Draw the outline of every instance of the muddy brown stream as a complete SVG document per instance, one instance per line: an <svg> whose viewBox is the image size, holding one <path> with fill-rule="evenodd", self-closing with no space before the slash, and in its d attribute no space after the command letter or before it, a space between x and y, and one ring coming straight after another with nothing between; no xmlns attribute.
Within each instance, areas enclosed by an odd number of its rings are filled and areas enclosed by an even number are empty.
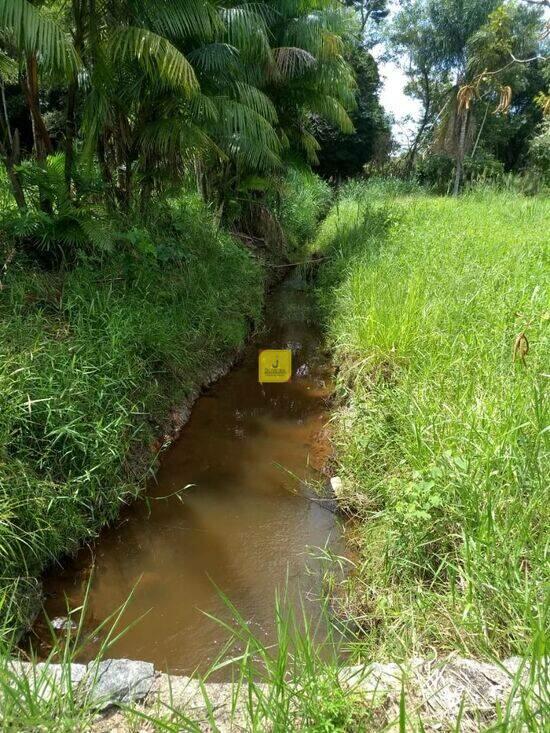
<svg viewBox="0 0 550 733"><path fill-rule="evenodd" d="M88 548L45 579L46 611L50 618L66 615L66 601L74 608L81 603L87 583L91 582L86 625L91 629L102 621L135 590L122 624L138 620L109 650L108 656L153 661L158 668L183 673L206 669L226 638L226 632L203 613L228 617L218 588L234 603L253 631L267 642L273 641L274 592L287 589L289 600L298 609L303 599L307 614L314 623L320 614L321 572L309 549L329 545L334 552L342 552L340 521L321 503L312 499L311 482L325 481L320 472L328 450L323 433L328 418L326 401L329 389L330 372L310 294L295 274L284 282L268 300L266 310L266 328L247 348L236 367L200 396L178 440L164 453L157 476L148 486L148 501L136 501L116 525L104 531L93 548ZM262 348L291 348L293 353L293 378L288 384L258 384L258 351ZM34 630L43 640L49 635L40 621ZM83 653L91 658L102 636Z"/></svg>

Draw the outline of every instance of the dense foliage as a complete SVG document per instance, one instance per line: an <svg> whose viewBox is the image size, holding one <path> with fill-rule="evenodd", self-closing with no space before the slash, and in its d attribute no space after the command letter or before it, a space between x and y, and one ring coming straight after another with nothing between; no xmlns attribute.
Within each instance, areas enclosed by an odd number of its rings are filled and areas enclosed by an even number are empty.
<svg viewBox="0 0 550 733"><path fill-rule="evenodd" d="M324 177L337 179L361 175L366 165L375 161L380 162L386 160L391 146L391 134L389 122L378 98L380 79L377 65L372 55L363 46L358 46L349 53L349 62L354 72L357 83L356 96L357 105L350 114L355 130L352 134L347 134L326 122L319 120L316 125L320 145L318 170Z"/></svg>
<svg viewBox="0 0 550 733"><path fill-rule="evenodd" d="M355 82L343 52L346 43L351 42L356 17L331 0L290 0L252 4L145 0L110 3L76 0L69 4L52 0L37 7L26 0L4 0L0 5L1 50L0 82L6 103L0 115L0 139L2 156L18 207L23 211L30 207L28 181L20 167L32 147L34 159L42 169L52 151L64 152L63 170L65 187L63 201L54 198L37 168L32 177L43 213L80 206L87 200L89 182L83 172L93 169L107 209L147 211L151 198L162 194L191 175L204 197L222 209L248 175L278 171L287 152L295 150L315 162L318 144L314 136L314 121L321 118L349 133L353 128L347 110L353 107ZM30 140L27 129L19 129L20 109L13 109L22 92L32 123Z"/></svg>
<svg viewBox="0 0 550 733"><path fill-rule="evenodd" d="M95 262L82 261L68 273L54 275L16 261L0 294L0 391L3 407L0 417L0 509L3 519L0 529L0 611L4 620L27 611L17 605L25 598L35 598L33 576L63 553L75 550L80 542L93 536L101 526L117 516L122 504L137 493L158 452L154 442L171 407L183 400L226 355L241 345L251 325L260 320L263 292L262 270L236 242L222 231L196 195L169 202L160 231L151 234L151 244L162 254L137 257L126 254L107 258L100 269Z"/></svg>
<svg viewBox="0 0 550 733"><path fill-rule="evenodd" d="M417 131L404 157L404 173L409 175L418 163L422 180L446 192L452 179L454 194L459 192L463 179L474 180L482 172L496 179L506 172L521 172L530 166L530 142L537 133L545 107L540 103L548 93L547 71L550 57L542 3L493 0L406 0L393 21L389 29L390 42L409 79L407 92L421 103L422 111Z"/></svg>

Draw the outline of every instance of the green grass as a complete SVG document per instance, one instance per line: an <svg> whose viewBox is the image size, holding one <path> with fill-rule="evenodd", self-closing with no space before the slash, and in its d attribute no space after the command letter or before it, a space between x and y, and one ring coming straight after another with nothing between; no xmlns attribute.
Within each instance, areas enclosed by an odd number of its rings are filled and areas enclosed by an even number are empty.
<svg viewBox="0 0 550 733"><path fill-rule="evenodd" d="M328 184L308 168L294 166L290 166L280 188L278 214L283 229L287 237L291 252L298 253L302 251L305 244L315 237L319 221L327 213L332 197L332 193Z"/></svg>
<svg viewBox="0 0 550 733"><path fill-rule="evenodd" d="M338 673L348 661L396 660L451 651L493 659L518 654L532 662L532 676L519 708L509 703L485 729L502 732L540 730L547 677L548 579L548 408L545 388L548 377L548 202L507 194L473 192L457 201L432 197L395 183L347 186L319 229L313 249L324 257L317 285L338 372L334 438L345 503L355 515L356 570L345 583L342 610L354 631L352 657L344 660L340 641L319 645L315 629L276 604L277 643L266 647L232 605L231 642L213 665L212 673L231 669L235 680L235 714L246 730L302 730L314 733L367 730L424 730L405 693L395 714L344 690ZM242 343L249 327L261 317L263 270L244 249L218 228L197 199L186 197L154 231L154 254L147 255L149 231L133 232L137 251L128 247L53 273L32 266L19 254L8 270L0 296L0 480L0 689L2 725L14 730L89 730L94 714L87 702L59 689L48 700L9 667L15 628L30 614L39 589L36 579L42 568L97 533L138 492L155 457L150 447L159 420L200 382L204 373ZM126 715L136 728L147 722L155 731L200 730L201 723L184 711L167 707L147 713L129 708ZM48 662L64 661L65 669L87 640L82 637L84 612L76 633L55 644ZM287 231L312 231L309 217L289 206ZM524 330L531 345L525 360L512 358L517 337ZM214 704L203 685L205 709ZM243 652L231 659L235 641Z"/></svg>
<svg viewBox="0 0 550 733"><path fill-rule="evenodd" d="M470 194L459 201L356 185L344 192L319 232L316 248L330 258L320 272L320 292L335 360L339 368L338 389L342 404L335 418L334 438L346 502L357 517L358 570L350 584L347 612L364 628L360 651L395 659L435 649L474 655L543 655L548 624L549 437L547 392L550 330L548 201L498 193ZM531 345L525 361L513 357L516 338L524 330Z"/></svg>
<svg viewBox="0 0 550 733"><path fill-rule="evenodd" d="M227 641L207 673L192 681L172 678L160 700L150 699L148 705L119 704L120 716L110 719L111 726L130 731L147 730L170 733L212 731L229 728L258 733L268 730L283 733L298 730L308 733L359 733L363 731L406 731L411 733L434 729L434 709L428 689L422 688L423 676L413 679L405 666L388 670L395 684L388 690L367 658L363 667L346 668L341 637L333 632L328 604L324 606L320 626L312 626L304 609L302 613L291 610L284 590L283 596L276 598L274 606L276 637L273 644L265 644L262 633L255 635L247 619L222 595L227 611L226 620L209 619L220 624L227 633ZM88 604L87 596L81 608L72 610L73 623L59 636L52 630L52 650L42 664L23 676L4 649L0 655L0 721L3 729L14 731L89 731L97 718L92 695L97 678L98 663L109 656L110 647L126 629L119 623L131 597L93 631L85 632ZM466 733L475 730L497 733L537 733L546 727L548 706L547 669L534 660L528 674L522 666L510 679L510 691L491 714L486 709L478 717L467 701L455 721L451 709L444 730ZM90 676L85 687L76 685L71 663L98 633L104 638L100 652L89 668ZM183 704L182 687L193 696L190 702ZM220 674L230 684L221 689L218 680Z"/></svg>
<svg viewBox="0 0 550 733"><path fill-rule="evenodd" d="M188 196L173 204L170 216L155 244L154 255L126 248L94 260L83 258L77 266L63 272L44 271L28 263L20 252L8 270L0 296L0 522L0 615L17 623L27 618L37 594L36 576L48 564L95 536L101 526L117 517L122 504L137 495L156 456L151 446L159 431L158 423L206 378L209 370L218 366L243 343L251 326L261 318L264 282L263 269L243 247L216 226L213 218L196 197Z"/></svg>

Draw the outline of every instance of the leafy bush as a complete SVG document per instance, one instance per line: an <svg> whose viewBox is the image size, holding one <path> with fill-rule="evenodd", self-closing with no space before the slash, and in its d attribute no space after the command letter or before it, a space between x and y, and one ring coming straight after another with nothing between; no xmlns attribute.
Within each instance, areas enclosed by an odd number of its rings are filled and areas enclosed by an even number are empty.
<svg viewBox="0 0 550 733"><path fill-rule="evenodd" d="M331 198L331 190L328 184L309 169L294 167L290 167L283 183L280 199L279 216L281 225L287 236L289 243L294 250L304 246L315 234L318 223L328 208Z"/></svg>
<svg viewBox="0 0 550 733"><path fill-rule="evenodd" d="M531 142L530 149L530 161L536 171L541 173L547 182L550 184L550 117L547 117L540 126L538 133Z"/></svg>
<svg viewBox="0 0 550 733"><path fill-rule="evenodd" d="M438 193L445 193L448 189L451 183L455 164L452 157L444 153L439 154L433 153L425 156L418 160L416 167L416 175L420 184Z"/></svg>

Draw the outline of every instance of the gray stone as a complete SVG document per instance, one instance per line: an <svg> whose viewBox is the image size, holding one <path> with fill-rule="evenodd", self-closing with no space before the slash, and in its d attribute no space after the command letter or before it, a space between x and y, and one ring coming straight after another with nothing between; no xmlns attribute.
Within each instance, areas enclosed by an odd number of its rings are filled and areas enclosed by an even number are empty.
<svg viewBox="0 0 550 733"><path fill-rule="evenodd" d="M124 704L141 701L150 693L155 677L155 672L153 664L145 662L122 659L113 659L87 665L86 684L86 691L87 701L97 709L102 710L119 703Z"/></svg>
<svg viewBox="0 0 550 733"><path fill-rule="evenodd" d="M156 674L151 663L126 660L109 660L98 663L63 665L42 663L34 664L12 659L8 664L15 692L20 678L24 678L40 699L47 701L64 694L71 688L88 704L101 713L93 727L94 733L135 733L135 720L124 710L113 710L116 705L133 704L146 714L165 715L173 709L181 710L197 723L198 729L210 732L210 714L214 714L217 730L224 733L246 730L249 722L247 710L248 696L246 685L238 690L229 683L200 683L197 679ZM415 710L427 732L439 733L453 727L458 716L462 715L461 732L476 733L496 721L496 707L508 704L510 695L514 694L514 699L510 701L512 712L517 708L522 686L529 682L530 666L525 660L513 657L497 665L451 655L443 659L425 659L413 658L402 664L383 664L375 663L341 669L339 676L340 685L355 701L377 711L381 718L381 728L398 720L401 691L405 692L407 708ZM262 694L269 695L269 687L260 684Z"/></svg>
<svg viewBox="0 0 550 733"><path fill-rule="evenodd" d="M85 665L79 664L62 665L58 664L42 663L35 664L18 660L12 660L8 667L13 679L13 687L17 685L17 678L25 678L30 688L38 698L44 701L48 701L56 695L64 694L71 689L75 690L80 684L86 675L87 669Z"/></svg>

